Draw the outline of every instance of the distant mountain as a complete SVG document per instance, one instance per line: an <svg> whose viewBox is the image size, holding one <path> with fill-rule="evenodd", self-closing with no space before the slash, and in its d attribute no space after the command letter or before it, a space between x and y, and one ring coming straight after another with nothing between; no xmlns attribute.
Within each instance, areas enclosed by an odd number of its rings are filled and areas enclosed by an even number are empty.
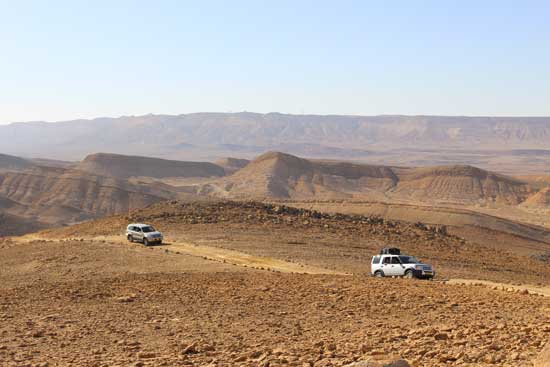
<svg viewBox="0 0 550 367"><path fill-rule="evenodd" d="M241 157L251 157L268 150L276 150L312 157L335 158L356 158L367 157L374 151L397 149L461 149L470 151L474 149L521 150L530 154L547 151L550 144L550 117L456 117L434 116L348 116L292 115L276 113L263 114L244 112L240 113L198 113L173 116L167 115L153 115L68 121L56 123L32 122L0 126L3 152L20 156L78 160L89 154L100 151L120 154L141 155L187 160L191 157L214 157L232 156L237 151Z"/></svg>
<svg viewBox="0 0 550 367"><path fill-rule="evenodd" d="M102 176L109 176L121 178L140 177L151 177L155 178L176 177L220 177L226 175L223 168L215 164L207 162L188 162L137 156L129 156L114 154L97 153L88 156L75 167L80 170L93 173Z"/></svg>

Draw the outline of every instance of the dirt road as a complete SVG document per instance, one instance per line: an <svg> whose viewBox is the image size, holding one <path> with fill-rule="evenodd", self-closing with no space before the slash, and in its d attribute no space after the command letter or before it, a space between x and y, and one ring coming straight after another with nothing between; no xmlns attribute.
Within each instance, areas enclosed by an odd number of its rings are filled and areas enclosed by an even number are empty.
<svg viewBox="0 0 550 367"><path fill-rule="evenodd" d="M175 241L168 240L163 245L154 247L162 248L166 251L176 253L181 253L227 264L244 267L248 267L261 270L274 271L285 273L317 274L347 275L347 273L322 268L305 264L289 262L269 257L256 256L241 252L217 247L193 244L189 242ZM58 241L65 240L71 240L102 241L121 244L129 243L123 236L95 236L93 237L58 239ZM16 242L27 242L39 240L51 240L51 238L45 239L36 234L32 234L19 237L13 237Z"/></svg>

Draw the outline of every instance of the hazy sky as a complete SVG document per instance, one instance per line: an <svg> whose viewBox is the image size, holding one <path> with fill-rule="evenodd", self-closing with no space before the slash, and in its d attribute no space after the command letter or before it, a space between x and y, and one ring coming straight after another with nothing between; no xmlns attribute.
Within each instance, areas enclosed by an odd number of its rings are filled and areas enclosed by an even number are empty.
<svg viewBox="0 0 550 367"><path fill-rule="evenodd" d="M0 123L33 120L60 120L87 117L164 113L173 114L203 111L240 111L336 114L550 115L550 1L412 1L180 1L22 1L0 0Z"/></svg>

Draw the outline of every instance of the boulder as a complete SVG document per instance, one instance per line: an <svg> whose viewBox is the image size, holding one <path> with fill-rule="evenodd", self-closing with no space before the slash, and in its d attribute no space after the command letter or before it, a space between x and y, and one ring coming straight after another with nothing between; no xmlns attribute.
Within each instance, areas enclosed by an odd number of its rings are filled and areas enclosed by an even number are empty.
<svg viewBox="0 0 550 367"><path fill-rule="evenodd" d="M550 367L550 342L547 342L546 346L543 349L534 361L534 367Z"/></svg>

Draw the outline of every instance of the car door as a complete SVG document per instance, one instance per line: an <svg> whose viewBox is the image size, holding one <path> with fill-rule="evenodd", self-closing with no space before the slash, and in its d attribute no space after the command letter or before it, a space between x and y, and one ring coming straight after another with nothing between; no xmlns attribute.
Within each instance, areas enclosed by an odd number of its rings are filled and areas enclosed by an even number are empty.
<svg viewBox="0 0 550 367"><path fill-rule="evenodd" d="M134 228L135 234L135 238L141 241L142 239L143 241L143 233L141 228L140 227L136 227Z"/></svg>
<svg viewBox="0 0 550 367"><path fill-rule="evenodd" d="M391 261L391 271L392 275L402 276L405 275L405 268L399 259L399 256L392 256Z"/></svg>
<svg viewBox="0 0 550 367"><path fill-rule="evenodd" d="M391 276L391 256L383 256L380 268L383 272L385 276Z"/></svg>

